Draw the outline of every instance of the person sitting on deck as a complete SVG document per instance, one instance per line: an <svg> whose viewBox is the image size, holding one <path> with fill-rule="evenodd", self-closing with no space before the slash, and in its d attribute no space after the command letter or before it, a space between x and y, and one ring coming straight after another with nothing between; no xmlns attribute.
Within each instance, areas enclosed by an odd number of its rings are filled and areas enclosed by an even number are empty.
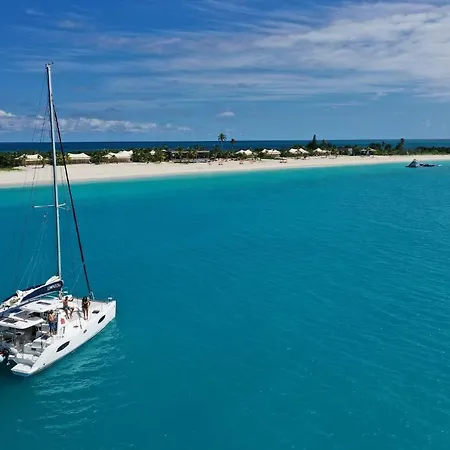
<svg viewBox="0 0 450 450"><path fill-rule="evenodd" d="M50 312L49 310L48 318L49 328L50 334L56 334L57 332L57 319L55 314L53 310L51 310Z"/></svg>
<svg viewBox="0 0 450 450"><path fill-rule="evenodd" d="M84 320L88 320L88 315L90 303L88 297L83 297L82 302L82 306L83 316Z"/></svg>
<svg viewBox="0 0 450 450"><path fill-rule="evenodd" d="M66 315L67 320L68 319L72 318L73 313L74 311L74 307L70 307L69 304L69 299L66 295L63 301L63 309Z"/></svg>

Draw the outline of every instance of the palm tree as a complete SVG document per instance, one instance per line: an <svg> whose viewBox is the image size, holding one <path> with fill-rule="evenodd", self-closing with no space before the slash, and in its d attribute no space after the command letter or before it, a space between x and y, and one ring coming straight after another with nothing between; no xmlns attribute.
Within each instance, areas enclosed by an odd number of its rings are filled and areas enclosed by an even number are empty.
<svg viewBox="0 0 450 450"><path fill-rule="evenodd" d="M401 138L400 141L395 148L398 151L403 151L404 149L405 139L403 138Z"/></svg>
<svg viewBox="0 0 450 450"><path fill-rule="evenodd" d="M193 148L189 147L187 149L187 155L188 159L193 163L196 156L196 152Z"/></svg>
<svg viewBox="0 0 450 450"><path fill-rule="evenodd" d="M133 149L133 152L131 157L131 161L134 162L140 162L141 158L143 158L144 150L142 149Z"/></svg>
<svg viewBox="0 0 450 450"><path fill-rule="evenodd" d="M234 146L236 142L234 138L233 137L230 141L233 151L234 150Z"/></svg>
<svg viewBox="0 0 450 450"><path fill-rule="evenodd" d="M155 149L155 158L156 162L160 163L164 161L166 157L166 152L163 150L159 148Z"/></svg>
<svg viewBox="0 0 450 450"><path fill-rule="evenodd" d="M24 160L16 153L5 153L0 155L0 169L11 169L21 164L21 160Z"/></svg>
<svg viewBox="0 0 450 450"><path fill-rule="evenodd" d="M105 162L105 157L107 153L106 149L102 151L95 151L91 153L91 162L95 164L100 164L103 162Z"/></svg>
<svg viewBox="0 0 450 450"><path fill-rule="evenodd" d="M180 160L180 164L181 163L183 156L184 151L182 147L180 146L179 145L176 149L176 153Z"/></svg>
<svg viewBox="0 0 450 450"><path fill-rule="evenodd" d="M214 159L214 160L218 158L218 155L220 150L218 146L219 145L214 145L213 149L211 150L209 155L210 159Z"/></svg>
<svg viewBox="0 0 450 450"><path fill-rule="evenodd" d="M58 166L62 166L63 164L63 156L61 152L57 152L56 159L57 164Z"/></svg>
<svg viewBox="0 0 450 450"><path fill-rule="evenodd" d="M201 146L197 145L195 147L194 145L193 152L193 156L195 161L197 161L200 149L200 147Z"/></svg>
<svg viewBox="0 0 450 450"><path fill-rule="evenodd" d="M194 153L194 157L196 161L199 157L199 154L203 151L202 147L198 144L197 144L193 147Z"/></svg>
<svg viewBox="0 0 450 450"><path fill-rule="evenodd" d="M223 152L223 144L227 139L226 135L224 133L220 133L218 137L218 141L222 142L221 143L221 147Z"/></svg>
<svg viewBox="0 0 450 450"><path fill-rule="evenodd" d="M146 162L148 164L153 161L152 149L144 153L142 157L142 162Z"/></svg>
<svg viewBox="0 0 450 450"><path fill-rule="evenodd" d="M172 160L174 156L174 151L169 149L168 146L165 146L162 148L159 149L162 150L164 155L164 160L167 161L172 161Z"/></svg>

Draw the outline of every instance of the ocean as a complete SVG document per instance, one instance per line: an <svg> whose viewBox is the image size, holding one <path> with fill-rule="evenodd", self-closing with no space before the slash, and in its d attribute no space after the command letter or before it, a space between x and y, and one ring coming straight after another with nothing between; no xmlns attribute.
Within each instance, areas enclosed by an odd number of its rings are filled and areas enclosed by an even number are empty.
<svg viewBox="0 0 450 450"><path fill-rule="evenodd" d="M205 148L211 150L217 145L221 144L217 141L142 141L120 142L64 142L64 149L68 152L81 151L86 152L98 150L109 149L146 148L167 146L172 151L178 147L186 148L190 146L200 145ZM227 150L235 149L262 148L289 149L296 145L305 145L310 141L306 140L268 140L264 141L237 141L233 148L229 140L223 143L223 149ZM0 142L0 152L17 151L50 151L49 143L35 142L22 143ZM398 144L399 140L387 139L378 139L356 140L349 139L347 140L328 140L338 147L367 146L374 142L381 143L383 141L394 146ZM414 149L418 147L445 147L450 148L450 139L405 140L405 149Z"/></svg>
<svg viewBox="0 0 450 450"><path fill-rule="evenodd" d="M117 318L99 336L43 373L28 379L19 379L0 369L3 445L19 450L39 445L70 450L154 449L163 450L301 449L306 450L439 450L450 448L450 315L448 270L450 258L450 166L418 170L405 169L402 163L376 166L308 169L73 185L90 278L97 298L113 295L118 301ZM44 210L27 210L28 194L20 188L0 191L1 252L3 259L0 287L6 297L18 287L13 282L35 250L30 242L39 238ZM77 284L77 257L65 240L64 267L69 285ZM54 249L44 237L42 251L48 263L35 268L52 271ZM36 200L51 199L49 187L36 189ZM31 231L22 236L26 216Z"/></svg>

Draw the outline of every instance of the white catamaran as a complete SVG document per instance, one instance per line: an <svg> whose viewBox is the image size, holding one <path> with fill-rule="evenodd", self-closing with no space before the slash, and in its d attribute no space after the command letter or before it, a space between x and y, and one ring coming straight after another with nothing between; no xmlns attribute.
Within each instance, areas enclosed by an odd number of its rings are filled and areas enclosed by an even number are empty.
<svg viewBox="0 0 450 450"><path fill-rule="evenodd" d="M53 167L53 190L55 218L56 236L56 274L48 279L45 283L20 290L0 303L0 363L6 364L14 374L22 376L33 375L47 368L57 361L75 350L105 328L116 316L116 302L110 298L104 301L95 300L91 291L84 258L64 153L61 145L65 173L83 269L87 284L88 296L82 298L73 296L63 289L63 282L61 268L60 209L63 205L59 202L58 191L56 150L55 139L55 122L60 139L59 127L54 108L50 65L46 65Z"/></svg>

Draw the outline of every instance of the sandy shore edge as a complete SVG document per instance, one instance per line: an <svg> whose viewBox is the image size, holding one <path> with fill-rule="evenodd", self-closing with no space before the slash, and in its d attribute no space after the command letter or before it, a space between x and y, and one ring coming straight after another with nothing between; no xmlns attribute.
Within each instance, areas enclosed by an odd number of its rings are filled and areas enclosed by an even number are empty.
<svg viewBox="0 0 450 450"><path fill-rule="evenodd" d="M210 163L197 163L183 164L171 162L157 164L153 163L127 163L94 165L90 164L69 165L68 169L71 182L76 183L84 183L153 178L154 177L169 177L183 175L194 175L224 173L233 173L257 171L335 167L356 166L399 163L406 165L412 160L414 156L381 156L367 157L341 156L336 158L328 157L313 157L305 159L289 159L283 164L279 160L245 161L241 164L237 161L228 161L221 164L217 162ZM52 169L49 165L44 167L28 167L10 171L0 171L0 188L18 187L32 183L40 186L52 183ZM419 158L420 162L450 161L450 155L432 155Z"/></svg>

